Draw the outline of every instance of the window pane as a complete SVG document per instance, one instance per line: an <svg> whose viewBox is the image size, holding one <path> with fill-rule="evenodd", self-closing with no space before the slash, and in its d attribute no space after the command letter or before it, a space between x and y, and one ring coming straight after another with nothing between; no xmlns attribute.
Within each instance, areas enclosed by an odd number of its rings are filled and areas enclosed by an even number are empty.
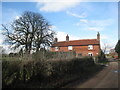
<svg viewBox="0 0 120 90"><path fill-rule="evenodd" d="M93 56L93 53L88 53L88 56Z"/></svg>
<svg viewBox="0 0 120 90"><path fill-rule="evenodd" d="M88 50L89 50L93 49L93 45L88 45Z"/></svg>
<svg viewBox="0 0 120 90"><path fill-rule="evenodd" d="M60 49L57 47L55 47L55 51L58 51Z"/></svg>
<svg viewBox="0 0 120 90"><path fill-rule="evenodd" d="M68 46L68 50L72 50L72 46Z"/></svg>

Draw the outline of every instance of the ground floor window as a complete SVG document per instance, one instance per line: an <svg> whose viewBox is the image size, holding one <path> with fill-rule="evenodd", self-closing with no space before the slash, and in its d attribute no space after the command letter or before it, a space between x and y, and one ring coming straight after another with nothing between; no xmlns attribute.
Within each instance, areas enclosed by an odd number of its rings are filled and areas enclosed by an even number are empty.
<svg viewBox="0 0 120 90"><path fill-rule="evenodd" d="M93 56L93 53L88 53L88 56Z"/></svg>

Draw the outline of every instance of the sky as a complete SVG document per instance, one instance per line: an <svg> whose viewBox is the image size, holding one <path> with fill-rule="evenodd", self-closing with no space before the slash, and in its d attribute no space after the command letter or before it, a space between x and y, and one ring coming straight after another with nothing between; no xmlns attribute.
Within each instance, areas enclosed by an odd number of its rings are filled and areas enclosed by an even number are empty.
<svg viewBox="0 0 120 90"><path fill-rule="evenodd" d="M24 11L31 11L39 13L52 25L52 29L57 33L56 37L58 38L58 41L65 41L67 33L69 35L69 39L71 40L86 39L93 39L97 38L97 32L100 32L101 40L101 48L104 48L104 44L108 44L111 48L114 48L118 40L118 3L116 2L80 2L77 0L76 0L69 2L63 2L57 1L49 2L41 0L41 2L2 2L2 6L0 3L0 10L2 7L2 18L0 18L0 23L9 25L12 21L19 18ZM7 47L8 46L3 44L4 38L4 36L0 35L0 45L1 45L7 48ZM0 26L0 28L0 34L2 31Z"/></svg>

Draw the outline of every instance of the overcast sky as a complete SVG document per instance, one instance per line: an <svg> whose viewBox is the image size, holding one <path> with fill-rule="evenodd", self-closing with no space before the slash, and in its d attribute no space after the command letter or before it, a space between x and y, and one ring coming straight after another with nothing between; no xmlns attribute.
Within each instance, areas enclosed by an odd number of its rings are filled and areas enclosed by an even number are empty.
<svg viewBox="0 0 120 90"><path fill-rule="evenodd" d="M0 18L0 23L7 24L11 23L14 20L19 18L24 11L30 11L37 12L41 14L53 25L52 27L57 33L58 42L59 41L64 41L67 34L69 35L70 40L86 39L97 38L97 32L100 32L101 38L101 47L103 47L103 43L107 43L114 48L115 44L116 45L118 38L118 3L116 2L78 2L78 0L75 0L71 2L48 2L43 2L43 0L40 1L42 2L2 2L2 18ZM2 43L4 39L4 38L1 34L0 37L0 45L4 45ZM2 32L0 26L0 33Z"/></svg>

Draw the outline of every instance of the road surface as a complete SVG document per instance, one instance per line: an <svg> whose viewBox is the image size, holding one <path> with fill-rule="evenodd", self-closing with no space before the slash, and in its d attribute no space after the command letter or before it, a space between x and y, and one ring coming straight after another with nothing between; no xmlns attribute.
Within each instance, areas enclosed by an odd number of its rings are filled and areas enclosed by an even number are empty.
<svg viewBox="0 0 120 90"><path fill-rule="evenodd" d="M80 80L77 81L69 84L64 87L67 88L118 88L118 71L119 73L118 68L118 62L110 62L108 66L107 66L101 71L93 77L82 83L81 84Z"/></svg>

